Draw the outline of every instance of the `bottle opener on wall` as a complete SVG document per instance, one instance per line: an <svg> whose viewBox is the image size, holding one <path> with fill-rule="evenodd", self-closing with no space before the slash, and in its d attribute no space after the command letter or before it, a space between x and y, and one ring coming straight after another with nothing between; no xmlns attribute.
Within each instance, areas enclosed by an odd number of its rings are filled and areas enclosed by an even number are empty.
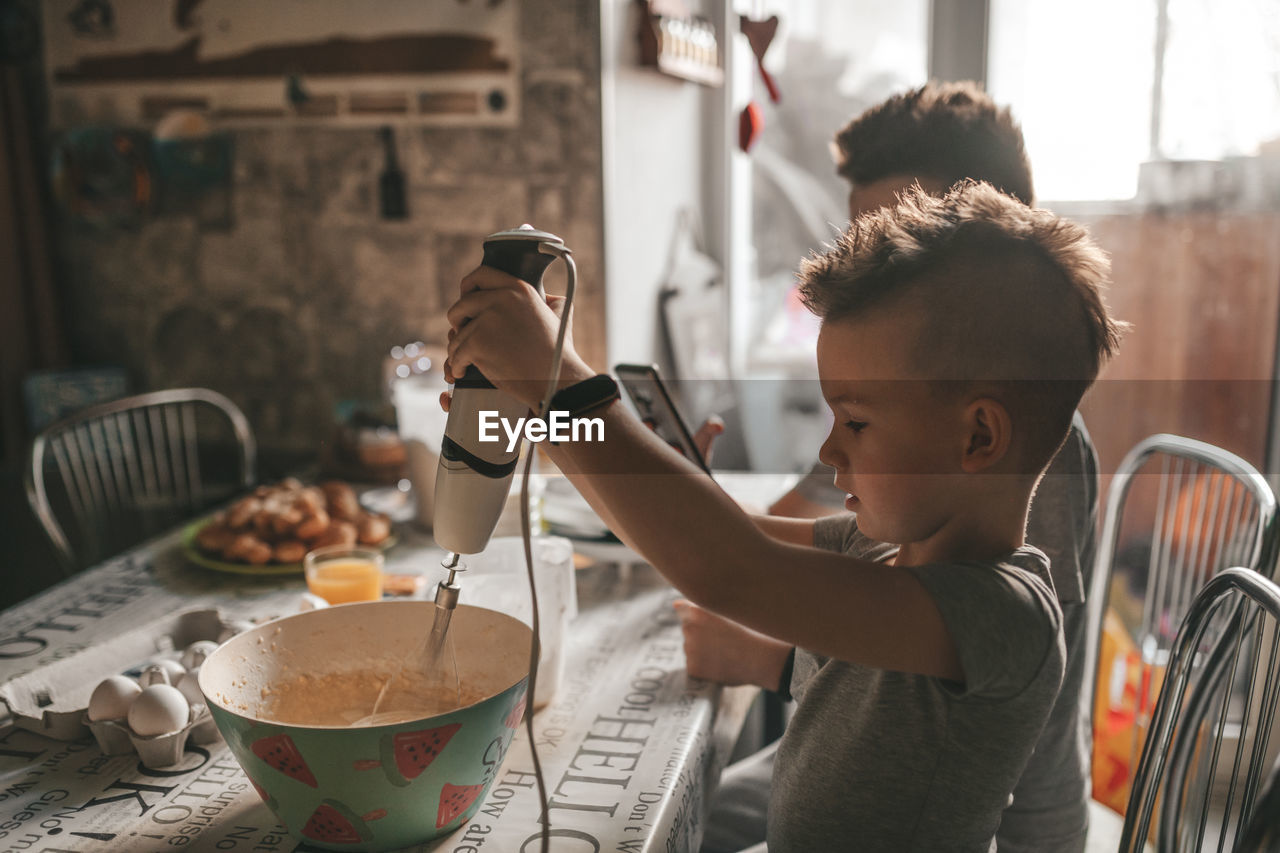
<svg viewBox="0 0 1280 853"><path fill-rule="evenodd" d="M764 57L776 34L779 23L778 17L774 15L766 19L755 20L742 16L740 20L740 30L746 36L770 100L775 104L780 102L781 94L775 81L764 65ZM739 146L745 152L749 151L759 137L764 125L763 112L753 98L744 108L739 119Z"/></svg>
<svg viewBox="0 0 1280 853"><path fill-rule="evenodd" d="M764 84L773 103L780 103L781 95L776 83L764 65L764 56L775 37L780 19L774 15L767 19L753 20L743 16L740 21L741 32L746 36Z"/></svg>

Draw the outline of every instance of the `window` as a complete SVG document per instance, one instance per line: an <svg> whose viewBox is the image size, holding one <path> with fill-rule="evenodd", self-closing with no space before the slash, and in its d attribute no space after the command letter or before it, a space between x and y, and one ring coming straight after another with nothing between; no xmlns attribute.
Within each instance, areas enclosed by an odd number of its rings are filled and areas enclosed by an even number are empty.
<svg viewBox="0 0 1280 853"><path fill-rule="evenodd" d="M1168 36L1164 55L1160 131L1155 154L1174 159L1210 159L1256 155L1260 143L1280 138L1280 3L1275 0L1168 0Z"/></svg>
<svg viewBox="0 0 1280 853"><path fill-rule="evenodd" d="M752 99L763 115L763 129L750 154L753 215L751 241L755 254L749 306L748 364L811 361L818 322L800 303L793 286L798 260L830 240L847 223L847 186L835 171L829 142L849 118L892 94L923 83L926 79L928 0L894 3L875 0L777 0L750 4L738 9L754 20L777 14L780 27L766 55L766 67L777 83L782 99L774 105L754 68L751 77Z"/></svg>
<svg viewBox="0 0 1280 853"><path fill-rule="evenodd" d="M1036 180L1038 199L1045 201L1133 199L1138 189L1139 164L1154 159L1216 159L1257 153L1260 143L1280 136L1280 4L1273 0L1077 0L1069 5L1052 0L991 0L987 89L998 102L1011 105L1022 124Z"/></svg>

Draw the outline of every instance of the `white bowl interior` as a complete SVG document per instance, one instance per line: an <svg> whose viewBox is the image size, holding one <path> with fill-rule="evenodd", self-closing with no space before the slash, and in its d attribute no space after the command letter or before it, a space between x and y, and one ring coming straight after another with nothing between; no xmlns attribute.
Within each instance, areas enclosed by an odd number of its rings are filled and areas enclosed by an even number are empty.
<svg viewBox="0 0 1280 853"><path fill-rule="evenodd" d="M387 601L345 605L306 612L275 620L231 638L211 655L200 668L199 685L208 700L237 715L269 722L265 712L273 686L304 676L313 677L357 671L392 674L406 657L415 657L434 621L434 603L425 601ZM479 607L459 604L452 617L448 633L456 656L459 680L467 692L483 694L484 699L499 693L527 676L532 630L511 616Z"/></svg>

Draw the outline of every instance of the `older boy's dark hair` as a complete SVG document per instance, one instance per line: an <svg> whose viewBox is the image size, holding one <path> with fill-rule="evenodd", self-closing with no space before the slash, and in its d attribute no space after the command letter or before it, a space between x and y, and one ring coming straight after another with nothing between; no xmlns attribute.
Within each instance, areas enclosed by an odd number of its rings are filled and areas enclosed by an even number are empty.
<svg viewBox="0 0 1280 853"><path fill-rule="evenodd" d="M1039 472L1065 437L1075 408L1107 359L1116 351L1123 325L1110 317L1102 295L1109 279L1109 261L1083 228L1048 211L1030 208L987 184L968 181L937 197L914 185L903 192L897 205L861 215L826 252L809 257L800 268L800 293L805 304L826 323L888 309L916 319L910 373L968 393L978 388L1002 400L1027 440L1029 471Z"/></svg>
<svg viewBox="0 0 1280 853"><path fill-rule="evenodd" d="M985 181L1028 204L1035 203L1032 176L1021 130L1008 109L999 107L975 83L969 82L931 82L915 90L897 95L857 116L836 134L833 143L839 174L854 185L865 185L890 176L902 175L933 179L948 187L965 178Z"/></svg>

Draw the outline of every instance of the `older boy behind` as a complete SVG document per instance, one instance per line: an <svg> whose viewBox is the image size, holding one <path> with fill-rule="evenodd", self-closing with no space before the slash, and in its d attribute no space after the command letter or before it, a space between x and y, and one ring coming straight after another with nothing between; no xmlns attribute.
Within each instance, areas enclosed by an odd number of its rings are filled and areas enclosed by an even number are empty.
<svg viewBox="0 0 1280 853"><path fill-rule="evenodd" d="M1100 299L1107 263L1080 228L1026 207L986 185L966 185L937 198L913 189L895 207L859 218L831 251L806 263L803 274L806 302L824 320L818 346L819 379L836 422L821 452L857 516L827 521L762 519L759 528L726 494L617 405L603 410L606 441L549 447L554 458L616 530L695 603L798 648L791 688L800 705L779 749L770 808L770 851L992 849L999 819L1053 704L1064 667L1059 614L1043 554L1022 544L1028 505L1036 483L1066 434L1077 402L1117 343L1117 331ZM463 280L464 295L450 310L449 375L474 362L495 384L537 406L536 375L549 371L556 317L531 287L483 266ZM594 373L571 348L566 350L561 386L579 383Z"/></svg>

